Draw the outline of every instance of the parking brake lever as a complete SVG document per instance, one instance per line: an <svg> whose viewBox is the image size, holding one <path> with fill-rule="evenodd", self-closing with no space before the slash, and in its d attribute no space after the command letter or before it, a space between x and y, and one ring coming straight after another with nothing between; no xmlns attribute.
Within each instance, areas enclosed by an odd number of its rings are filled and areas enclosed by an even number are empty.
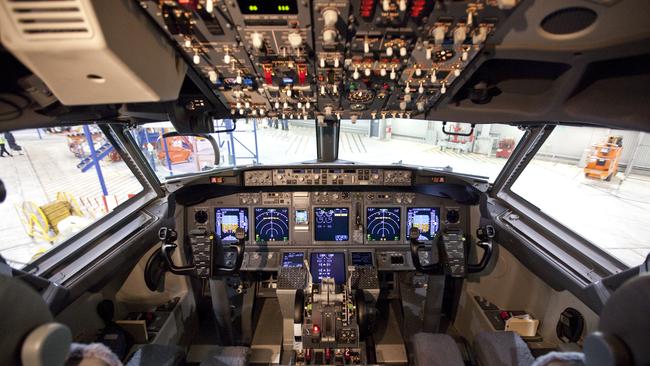
<svg viewBox="0 0 650 366"><path fill-rule="evenodd" d="M192 275L195 270L195 265L180 266L176 266L173 262L172 255L174 250L179 246L175 243L178 237L177 233L174 229L163 227L159 231L158 236L162 243L161 248L162 253L171 273L178 275Z"/></svg>

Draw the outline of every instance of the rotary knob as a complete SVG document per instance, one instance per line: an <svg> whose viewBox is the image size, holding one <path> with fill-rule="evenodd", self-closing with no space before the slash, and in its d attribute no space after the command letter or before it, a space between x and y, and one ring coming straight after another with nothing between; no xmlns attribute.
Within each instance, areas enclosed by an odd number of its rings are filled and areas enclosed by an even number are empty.
<svg viewBox="0 0 650 366"><path fill-rule="evenodd" d="M335 29L331 28L330 28L323 30L323 41L327 43L331 43L336 41L337 37L337 33Z"/></svg>
<svg viewBox="0 0 650 366"><path fill-rule="evenodd" d="M288 39L290 46L294 48L298 48L302 45L303 39L302 41L302 36L298 33L297 32L293 32L288 35Z"/></svg>

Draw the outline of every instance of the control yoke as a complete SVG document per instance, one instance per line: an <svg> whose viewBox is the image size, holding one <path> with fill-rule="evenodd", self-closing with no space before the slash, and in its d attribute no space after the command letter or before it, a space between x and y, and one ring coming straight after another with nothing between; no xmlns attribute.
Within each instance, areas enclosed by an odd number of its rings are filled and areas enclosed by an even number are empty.
<svg viewBox="0 0 650 366"><path fill-rule="evenodd" d="M178 275L189 275L194 273L195 267L194 265L180 266L176 266L173 262L172 255L174 251L178 245L175 243L178 237L177 233L174 229L163 227L159 231L158 235L162 243L162 248L161 248L163 255L171 273Z"/></svg>
<svg viewBox="0 0 650 366"><path fill-rule="evenodd" d="M213 235L204 230L196 231L191 232L189 240L193 259L192 264L183 266L178 266L173 262L172 255L174 251L178 246L176 242L178 238L177 232L173 229L164 227L159 230L159 237L162 242L161 250L170 272L177 275L192 275L204 278L219 274L228 274L237 272L240 270L243 260L243 254L245 250L245 239L246 233L244 229L238 228L235 233L237 244L230 245L222 248L216 248L213 239Z"/></svg>
<svg viewBox="0 0 650 366"><path fill-rule="evenodd" d="M493 226L489 225L485 225L477 228L476 234L479 241L475 244L484 250L481 260L476 264L468 264L468 273L477 273L483 271L487 266L492 255L493 251L493 244L492 239L496 236L496 231Z"/></svg>
<svg viewBox="0 0 650 366"><path fill-rule="evenodd" d="M443 272L443 268L439 261L438 245L439 237L438 233L434 238L433 243L431 246L431 251L429 263L423 265L421 259L421 254L426 253L427 247L419 242L418 239L420 235L420 230L416 227L412 226L409 232L410 242L410 248L412 261L417 270L417 271L428 274L440 274Z"/></svg>
<svg viewBox="0 0 650 366"><path fill-rule="evenodd" d="M232 273L237 272L240 270L243 260L245 248L245 239L246 233L243 228L240 227L235 230L235 236L237 240L237 244L229 245L226 249L224 253L224 263L220 263L215 265L214 267L216 274L221 273ZM232 254L230 253L235 253L236 258L232 261Z"/></svg>

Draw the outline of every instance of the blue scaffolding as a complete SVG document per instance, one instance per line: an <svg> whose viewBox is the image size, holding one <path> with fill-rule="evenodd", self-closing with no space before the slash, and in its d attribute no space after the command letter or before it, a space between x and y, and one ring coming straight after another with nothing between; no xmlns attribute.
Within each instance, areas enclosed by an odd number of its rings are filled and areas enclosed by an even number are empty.
<svg viewBox="0 0 650 366"><path fill-rule="evenodd" d="M247 160L251 160L253 164L259 164L259 155L257 133L257 120L239 119L236 124L232 119L215 120L215 130L218 131L222 130L231 131L225 133L226 137L223 137L224 133L217 134L217 140L219 148L222 152L227 151L228 165L237 165L238 161ZM241 139L237 137L248 133L253 133L253 146L247 146ZM252 130L248 130L234 129L235 125L239 128L242 126L242 122L246 126L252 123ZM245 150L244 154L240 155L236 154L236 147L238 147Z"/></svg>

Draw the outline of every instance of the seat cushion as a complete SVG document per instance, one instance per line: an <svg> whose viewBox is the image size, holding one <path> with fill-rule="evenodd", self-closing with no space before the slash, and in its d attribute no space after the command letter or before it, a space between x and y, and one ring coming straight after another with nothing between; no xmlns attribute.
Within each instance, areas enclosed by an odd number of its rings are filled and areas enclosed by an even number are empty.
<svg viewBox="0 0 650 366"><path fill-rule="evenodd" d="M414 356L415 365L420 366L434 366L438 365L445 366L465 366L459 349L453 338L445 334L421 333L416 333L411 339L412 352Z"/></svg>
<svg viewBox="0 0 650 366"><path fill-rule="evenodd" d="M246 347L231 346L233 347L216 347L212 349L207 357L201 362L200 366L243 366L247 365L250 354L250 349Z"/></svg>
<svg viewBox="0 0 650 366"><path fill-rule="evenodd" d="M534 358L526 344L520 336L514 332L494 331L482 332L477 335L474 340L474 349L480 366L529 366L534 362Z"/></svg>
<svg viewBox="0 0 650 366"><path fill-rule="evenodd" d="M165 366L174 366L179 365L183 362L185 354L183 349L181 347L170 345L147 344L135 352L126 365L127 366L152 366L156 365Z"/></svg>

